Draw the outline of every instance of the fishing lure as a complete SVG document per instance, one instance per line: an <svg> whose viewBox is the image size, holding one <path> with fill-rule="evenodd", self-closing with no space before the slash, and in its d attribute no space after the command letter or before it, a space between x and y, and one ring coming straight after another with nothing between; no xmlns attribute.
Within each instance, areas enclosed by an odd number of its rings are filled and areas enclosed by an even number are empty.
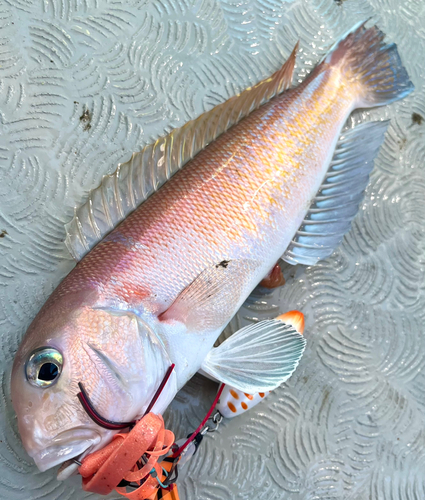
<svg viewBox="0 0 425 500"><path fill-rule="evenodd" d="M219 390L211 407L197 429L186 438L175 443L173 433L165 429L162 417L149 412L166 384L174 367L172 364L156 393L143 418L137 422L115 423L102 418L94 409L82 386L79 396L80 401L89 416L99 425L105 428L131 428L128 433L115 435L112 442L104 448L85 457L81 463L77 461L78 471L83 476L83 489L106 496L114 490L131 500L157 500L161 499L178 500L177 477L177 468L185 465L196 452L206 432L216 431L224 417L233 417L241 413L229 399L240 401L243 412L253 407L265 397L264 393L252 395L243 393L237 389L220 384ZM289 328L296 328L301 335L304 329L304 315L298 311L291 311L275 318ZM215 407L216 412L212 419L215 428L211 428L211 424L205 425L210 418ZM157 463L160 456L165 456L161 463ZM126 487L131 487L132 491L127 491Z"/></svg>
<svg viewBox="0 0 425 500"><path fill-rule="evenodd" d="M86 393L82 384L80 386L79 400L87 413L96 424L107 429L131 429L128 433L115 435L112 442L104 448L85 457L81 462L73 461L78 467L78 471L83 477L83 489L106 496L114 490L131 500L140 500L166 498L178 498L178 491L175 482L177 478L177 467L185 464L195 453L206 432L216 431L224 416L232 417L241 412L232 409L233 405L228 400L228 394L237 399L247 399L251 408L260 402L266 395L262 393L253 395L243 394L237 389L221 384L213 404L198 428L186 438L174 443L174 434L164 428L163 418L150 412L169 379L175 365L171 365L142 419L137 421L121 423L109 421L98 414ZM304 328L304 315L298 311L291 311L276 318L287 329L296 329L302 335ZM215 408L217 410L213 418L215 428L211 429L211 424L205 425ZM167 454L172 449L159 465L158 458ZM134 489L128 493L124 486L130 486ZM227 414L230 407L234 414ZM249 406L242 406L245 411Z"/></svg>

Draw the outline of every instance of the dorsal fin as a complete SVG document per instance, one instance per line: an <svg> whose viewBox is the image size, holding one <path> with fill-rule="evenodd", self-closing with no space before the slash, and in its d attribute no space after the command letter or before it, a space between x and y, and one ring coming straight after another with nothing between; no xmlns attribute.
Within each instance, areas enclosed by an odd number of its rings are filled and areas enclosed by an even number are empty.
<svg viewBox="0 0 425 500"><path fill-rule="evenodd" d="M345 235L350 229L352 221L356 215L366 187L369 180L369 175L373 167L375 158L384 139L384 135L390 121L381 121L361 124L353 129L343 133L338 143L327 173L319 190L299 229L287 249L282 259L291 264L315 265L318 261L330 256L340 243Z"/></svg>
<svg viewBox="0 0 425 500"><path fill-rule="evenodd" d="M75 210L74 218L65 226L67 247L74 259L78 261L106 235L118 225L123 219L152 194L201 150L220 135L270 99L288 88L291 84L298 43L285 64L270 77L251 87L173 131L169 134L159 139L153 144L146 146L140 153L134 153L128 162L120 164L114 174L105 176L97 189L91 191L87 202Z"/></svg>

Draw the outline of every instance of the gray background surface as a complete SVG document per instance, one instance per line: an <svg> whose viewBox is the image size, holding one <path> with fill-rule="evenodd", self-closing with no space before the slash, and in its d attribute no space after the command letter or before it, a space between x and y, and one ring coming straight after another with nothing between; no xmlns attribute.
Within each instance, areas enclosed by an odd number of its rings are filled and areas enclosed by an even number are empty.
<svg viewBox="0 0 425 500"><path fill-rule="evenodd" d="M61 484L55 480L55 470L40 474L22 449L9 396L9 372L13 357L25 330L51 292L74 265L64 246L64 224L91 190L134 151L276 70L299 38L301 45L295 80L302 79L337 38L356 22L371 17L397 46L417 91L406 100L380 110L356 115L352 122L387 117L392 120L363 204L350 233L332 257L313 268L285 267L286 286L266 297L257 291L233 322L232 327L298 307L306 314L307 351L294 377L255 409L221 426L220 431L206 438L200 451L184 472L180 482L181 500L276 499L419 500L425 499L425 371L424 347L425 179L425 121L411 119L414 112L425 118L425 2L417 0L293 0L0 0L0 235L0 360L1 366L0 499L69 499L98 498L81 492L78 477ZM179 437L198 424L215 393L215 385L197 377L176 398L166 419Z"/></svg>

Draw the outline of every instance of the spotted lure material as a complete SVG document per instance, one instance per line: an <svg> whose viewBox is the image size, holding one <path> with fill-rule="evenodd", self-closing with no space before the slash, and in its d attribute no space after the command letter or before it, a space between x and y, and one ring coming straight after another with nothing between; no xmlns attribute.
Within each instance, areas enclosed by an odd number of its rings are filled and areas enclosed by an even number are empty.
<svg viewBox="0 0 425 500"><path fill-rule="evenodd" d="M355 108L379 106L401 99L414 90L394 46L383 43L383 35L376 27L367 29L361 24L341 40L301 85L277 95L289 85L295 60L295 51L280 72L138 153L91 194L89 202L78 210L72 223L67 226L67 243L76 259L83 258L53 293L31 325L16 355L12 377L12 395L23 443L41 471L104 447L116 431L103 429L91 421L77 400L78 382L83 384L95 408L104 418L117 422L133 421L144 412L170 365L175 362L175 371L152 411L162 413L180 388L201 368L205 373L246 394L265 393L282 384L296 368L306 344L301 334L278 319L243 329L215 349L214 342L253 288L271 271L280 257L292 263L312 264L331 254L351 225L388 124L384 122L365 124L339 137L347 117ZM159 188L175 172L171 180Z"/></svg>

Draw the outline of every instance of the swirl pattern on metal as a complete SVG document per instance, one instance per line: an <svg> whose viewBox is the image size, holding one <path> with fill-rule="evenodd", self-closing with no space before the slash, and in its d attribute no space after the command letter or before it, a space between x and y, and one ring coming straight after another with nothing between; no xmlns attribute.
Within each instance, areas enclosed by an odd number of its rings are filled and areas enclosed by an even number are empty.
<svg viewBox="0 0 425 500"><path fill-rule="evenodd" d="M24 332L42 304L75 263L65 248L65 223L72 219L74 206L80 206L105 175L114 172L118 163L128 161L132 153L276 71L299 39L300 45L295 80L302 80L335 40L356 22L370 17L397 46L417 91L403 101L381 109L355 114L348 125L379 119L391 119L384 144L375 163L364 202L340 248L326 260L313 267L285 265L286 286L270 294L257 289L225 332L294 308L305 312L308 347L294 376L253 410L221 425L218 431L204 440L203 446L180 476L181 500L285 499L418 500L425 498L423 475L425 451L424 415L425 369L424 321L425 193L425 4L419 0L289 0L47 0L40 2L9 0L0 3L0 338L1 344L0 499L94 499L81 490L79 478L57 483L55 470L40 474L22 449L10 400L9 377L12 360ZM216 385L197 376L177 397L167 414L167 425L180 437L197 426L214 396Z"/></svg>

